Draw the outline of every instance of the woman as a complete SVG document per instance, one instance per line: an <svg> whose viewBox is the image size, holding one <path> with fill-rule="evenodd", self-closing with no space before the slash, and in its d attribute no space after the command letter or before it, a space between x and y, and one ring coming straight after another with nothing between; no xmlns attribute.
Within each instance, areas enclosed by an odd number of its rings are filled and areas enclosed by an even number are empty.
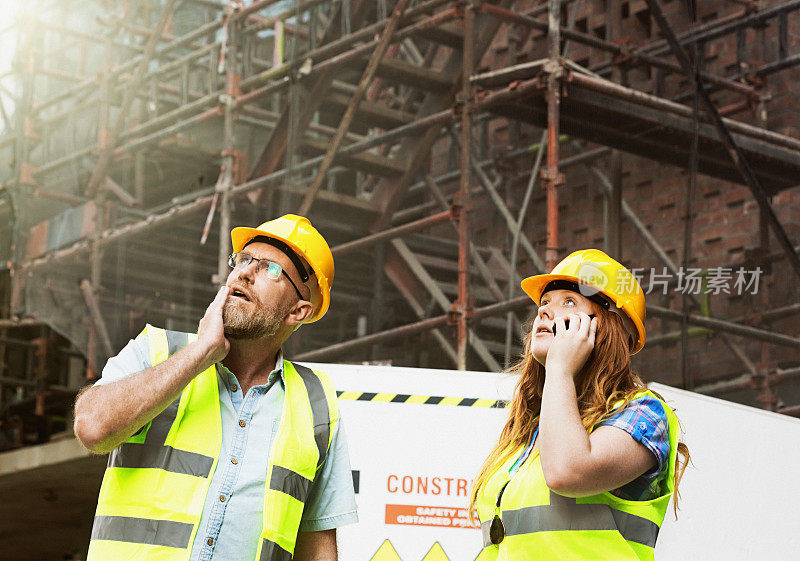
<svg viewBox="0 0 800 561"><path fill-rule="evenodd" d="M525 341L525 354L512 372L520 376L506 423L497 445L487 458L473 485L470 513L478 513L485 542L479 560L653 560L657 533L689 457L687 447L678 441L678 421L670 408L631 371L630 357L645 345L645 300L642 289L630 271L597 249L573 252L553 269L553 273L525 278L521 287L540 306ZM678 452L683 458L681 470L675 469Z"/></svg>

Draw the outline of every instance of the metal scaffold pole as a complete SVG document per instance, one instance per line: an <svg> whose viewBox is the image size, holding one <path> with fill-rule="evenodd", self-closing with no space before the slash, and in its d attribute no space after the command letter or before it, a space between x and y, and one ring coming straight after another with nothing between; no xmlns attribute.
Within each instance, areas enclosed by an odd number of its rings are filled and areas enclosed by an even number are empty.
<svg viewBox="0 0 800 561"><path fill-rule="evenodd" d="M105 144L100 147L101 151L86 188L86 194L90 197L94 195L105 180L109 166L112 161L116 144L123 129L128 111L136 96L147 70L149 63L156 51L156 46L167 23L173 12L175 0L167 0L162 10L158 21L153 32L149 38L144 53L139 61L134 78L125 91L124 97L114 125L104 138Z"/></svg>
<svg viewBox="0 0 800 561"><path fill-rule="evenodd" d="M117 3L79 33L72 28L84 15L54 23L58 12L41 9L22 38L18 59L0 93L16 105L5 115L0 150L14 166L0 186L0 219L9 220L14 260L0 286L11 284L12 314L33 316L57 329L75 322L75 352L90 353L92 369L145 320L188 330L208 303L210 277L221 283L226 274L232 221L255 221L278 211L304 213L329 236L338 268L333 320L302 331L294 355L324 359L395 361L424 367L499 370L520 356L519 334L532 304L520 291L520 276L548 271L567 250L597 245L630 265L664 269L670 297L648 296L649 348L683 365L685 387L705 387L713 380L693 355L703 343L712 349L707 363L726 365L716 382L746 373L769 407L795 411L778 400L779 368L800 346L787 306L798 295L794 286L775 286L794 259L785 239L768 250L769 231L757 242L745 186L754 174L773 207L761 205L762 225L780 234L772 215L781 216L791 238L795 179L800 176L800 141L781 127L792 79L781 71L800 62L791 25L800 8L800 0L760 9L728 6L713 18L689 24L678 5L667 13L677 32L660 40L649 2L556 0L523 3L516 0L378 0L304 0L287 7L273 0ZM674 280L693 265L707 269L719 258L727 268L768 268L757 304L740 311L736 299L692 294L679 294ZM170 260L155 250L178 238L192 265L181 265L182 284L163 277ZM707 107L692 108L692 78L717 101L719 120ZM708 53L687 82L683 59L690 49ZM679 369L657 380L681 385ZM656 359L640 354L645 377ZM681 188L685 169L695 191ZM347 308L368 301L372 312ZM752 123L770 109L770 123ZM675 227L684 216L690 232Z"/></svg>
<svg viewBox="0 0 800 561"><path fill-rule="evenodd" d="M768 198L760 182L722 118L702 82L703 74L692 72L692 64L688 56L681 46L666 19L657 0L646 0L656 22L688 78L694 81L698 94L704 105L708 115L728 153L731 160L741 175L766 218L778 242L786 254L788 260L796 275L800 278L800 256L795 250L785 230L775 214Z"/></svg>
<svg viewBox="0 0 800 561"><path fill-rule="evenodd" d="M461 174L458 198L458 294L453 310L456 314L457 328L457 369L466 371L469 336L470 289L469 280L470 231L471 195L472 121L472 88L470 80L473 73L475 54L475 15L476 7L473 0L465 2L463 18L464 44L461 91L459 95L459 101L461 105Z"/></svg>
<svg viewBox="0 0 800 561"><path fill-rule="evenodd" d="M215 284L223 283L228 271L227 259L231 252L230 232L231 228L231 193L235 182L238 159L235 149L235 112L236 100L239 94L239 86L241 78L238 59L239 54L240 24L241 19L235 18L237 6L233 4L227 15L226 40L223 52L224 57L226 89L225 95L221 98L223 105L223 144L221 172L216 187L216 194L220 199L220 213L218 266Z"/></svg>
<svg viewBox="0 0 800 561"><path fill-rule="evenodd" d="M378 44L373 53L341 120L313 182L299 209L299 214L304 215L308 213L316 195L325 180L340 146L370 85L381 61L388 49L398 23L405 10L408 0L399 0L395 7Z"/></svg>
<svg viewBox="0 0 800 561"><path fill-rule="evenodd" d="M548 44L549 60L546 65L547 77L547 154L546 167L543 171L543 181L547 197L547 235L545 257L547 271L552 270L558 259L558 187L565 181L559 171L559 119L561 78L562 68L560 61L560 16L561 0L548 0Z"/></svg>

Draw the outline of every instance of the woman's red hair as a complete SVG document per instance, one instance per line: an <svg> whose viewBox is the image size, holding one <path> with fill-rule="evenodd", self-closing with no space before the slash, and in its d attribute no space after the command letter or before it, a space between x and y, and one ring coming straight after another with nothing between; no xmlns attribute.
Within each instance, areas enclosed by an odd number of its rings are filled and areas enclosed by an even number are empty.
<svg viewBox="0 0 800 561"><path fill-rule="evenodd" d="M629 337L620 317L592 303L598 318L594 349L575 379L578 407L583 424L588 431L610 413L621 400L623 408L640 392L646 388L639 376L631 368L629 344ZM480 491L496 468L529 443L538 424L545 378L545 368L532 355L531 349L532 321L524 339L524 351L520 359L507 373L519 376L513 399L508 406L509 415L498 442L484 462L473 484L469 508L471 518L476 519L475 503ZM678 452L681 458L675 471L675 512L677 517L678 485L690 458L688 449L684 443L678 442Z"/></svg>

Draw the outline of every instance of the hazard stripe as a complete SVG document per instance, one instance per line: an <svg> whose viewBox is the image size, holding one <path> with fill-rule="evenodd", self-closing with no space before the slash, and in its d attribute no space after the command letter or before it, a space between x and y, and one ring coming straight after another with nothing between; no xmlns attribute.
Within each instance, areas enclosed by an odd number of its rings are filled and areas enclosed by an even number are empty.
<svg viewBox="0 0 800 561"><path fill-rule="evenodd" d="M363 392L346 391L337 391L337 395L340 400L345 400L367 402L402 403L407 404L442 405L468 407L497 408L505 408L508 402L504 400L435 396L386 393Z"/></svg>

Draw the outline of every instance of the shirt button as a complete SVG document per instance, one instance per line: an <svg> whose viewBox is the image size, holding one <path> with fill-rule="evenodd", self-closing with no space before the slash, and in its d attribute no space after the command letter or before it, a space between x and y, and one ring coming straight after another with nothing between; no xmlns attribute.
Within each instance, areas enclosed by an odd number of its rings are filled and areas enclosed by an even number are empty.
<svg viewBox="0 0 800 561"><path fill-rule="evenodd" d="M225 502L226 498L224 495L220 495L220 502Z"/></svg>
<svg viewBox="0 0 800 561"><path fill-rule="evenodd" d="M647 427L646 423L642 422L640 422L639 425L640 430L644 431Z"/></svg>
<svg viewBox="0 0 800 561"><path fill-rule="evenodd" d="M238 390L238 386L234 384L234 385L231 386L231 390L234 392L236 392Z"/></svg>
<svg viewBox="0 0 800 561"><path fill-rule="evenodd" d="M236 464L238 464L238 462L237 458L231 458L231 463L235 465Z"/></svg>
<svg viewBox="0 0 800 561"><path fill-rule="evenodd" d="M246 422L244 420L240 420L239 422L239 426L243 428L246 426Z"/></svg>
<svg viewBox="0 0 800 561"><path fill-rule="evenodd" d="M207 539L207 543L209 546L213 545L214 541L214 539L213 538L209 538Z"/></svg>

